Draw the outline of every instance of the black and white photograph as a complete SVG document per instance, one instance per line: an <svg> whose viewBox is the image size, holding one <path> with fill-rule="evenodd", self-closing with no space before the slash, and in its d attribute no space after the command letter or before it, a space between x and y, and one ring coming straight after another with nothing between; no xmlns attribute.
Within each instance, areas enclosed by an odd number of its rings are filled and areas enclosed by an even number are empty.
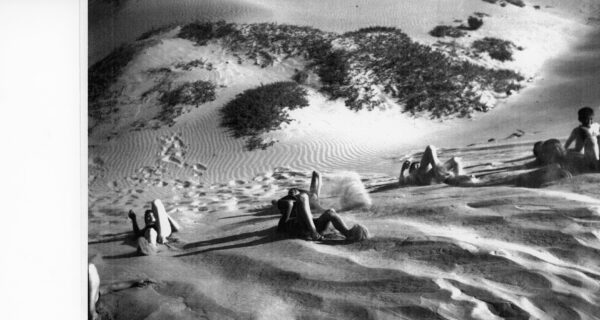
<svg viewBox="0 0 600 320"><path fill-rule="evenodd" d="M213 319L403 319L468 320L531 319L600 320L600 0L83 0L79 32L83 33L81 130L83 218L82 309L90 320Z"/></svg>

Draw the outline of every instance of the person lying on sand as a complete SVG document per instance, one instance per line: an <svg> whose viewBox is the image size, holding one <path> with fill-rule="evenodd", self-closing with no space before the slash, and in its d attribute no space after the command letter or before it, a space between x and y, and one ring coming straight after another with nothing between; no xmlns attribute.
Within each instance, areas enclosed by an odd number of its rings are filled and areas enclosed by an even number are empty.
<svg viewBox="0 0 600 320"><path fill-rule="evenodd" d="M159 214L153 210L158 210L155 203L160 203L160 200L154 200L152 203L152 209L146 210L144 216L145 228L140 229L137 222L136 215L133 210L129 210L128 216L132 223L133 232L138 241L138 249L143 251L149 244L151 251L156 251L157 247L157 243L167 243L166 239L161 239L159 236L159 227L156 218ZM172 232L176 232L182 228L167 214L165 212ZM161 208L162 204L160 204Z"/></svg>
<svg viewBox="0 0 600 320"><path fill-rule="evenodd" d="M465 183L474 183L478 180L473 176L465 174L460 159L455 156L443 163L439 159L437 153L437 147L430 145L426 147L420 162L412 163L408 160L403 163L398 180L399 185L429 185L435 183L444 183L454 185ZM406 170L409 175L404 175Z"/></svg>
<svg viewBox="0 0 600 320"><path fill-rule="evenodd" d="M101 318L97 310L97 306L100 296L134 287L144 287L150 284L154 284L157 282L148 278L144 279L114 282L109 284L100 285L100 280L97 269L93 263L88 263L88 320L96 320Z"/></svg>
<svg viewBox="0 0 600 320"><path fill-rule="evenodd" d="M571 176L585 171L585 166L582 161L583 157L573 156L566 151L557 139L552 139L536 143L533 150L536 161L513 169L529 169L542 166L534 171L493 179L481 179L465 173L460 160L454 157L444 163L438 159L437 150L434 146L427 146L420 162L412 163L406 160L403 164L398 181L399 185L429 185L435 183L444 183L457 186L466 187L505 185L513 185L529 187L538 187L546 183ZM408 169L408 176L404 174Z"/></svg>
<svg viewBox="0 0 600 320"><path fill-rule="evenodd" d="M323 240L322 233L332 224L334 228L344 235L348 241L361 241L369 237L368 231L364 226L357 224L350 229L334 209L328 209L318 218L314 219L311 211L311 207L321 209L318 199L321 186L321 177L318 172L313 171L310 188L308 191L296 188L292 188L288 190L288 194L276 201L273 201L273 205L277 207L281 215L277 228L278 232L284 233L290 236L303 238L315 241Z"/></svg>
<svg viewBox="0 0 600 320"><path fill-rule="evenodd" d="M136 238L143 237L147 240L152 244L157 245L157 239L158 231L155 218L152 210L146 210L144 216L145 227L142 229L140 229L137 222L136 215L133 210L129 210L128 216L132 222L132 226L133 232Z"/></svg>
<svg viewBox="0 0 600 320"><path fill-rule="evenodd" d="M564 147L569 153L573 153L573 156L579 155L583 158L586 165L592 170L597 170L599 166L600 155L598 139L600 135L600 124L593 122L594 110L589 107L584 107L578 110L578 119L581 123L578 127L574 128L565 143ZM575 145L573 149L569 149L570 145L575 141Z"/></svg>

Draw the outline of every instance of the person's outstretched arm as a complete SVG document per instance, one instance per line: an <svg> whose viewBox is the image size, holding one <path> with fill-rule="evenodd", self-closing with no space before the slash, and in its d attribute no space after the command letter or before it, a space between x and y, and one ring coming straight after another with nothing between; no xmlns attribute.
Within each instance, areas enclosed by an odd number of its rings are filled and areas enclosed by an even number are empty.
<svg viewBox="0 0 600 320"><path fill-rule="evenodd" d="M138 237L142 236L142 233L137 223L136 216L132 209L130 210L128 214L128 216L132 222L132 228L135 236Z"/></svg>

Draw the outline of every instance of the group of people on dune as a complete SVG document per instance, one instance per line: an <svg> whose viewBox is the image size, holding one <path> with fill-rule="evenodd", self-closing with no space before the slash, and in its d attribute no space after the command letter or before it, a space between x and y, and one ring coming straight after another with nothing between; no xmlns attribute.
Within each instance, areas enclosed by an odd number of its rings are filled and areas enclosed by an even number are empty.
<svg viewBox="0 0 600 320"><path fill-rule="evenodd" d="M272 202L273 207L281 214L277 227L277 232L292 237L315 241L323 240L324 231L332 226L344 236L347 241L361 241L369 237L369 232L364 226L357 224L350 229L340 215L332 208L326 209L322 208L319 199L322 182L321 174L313 170L309 190L290 188L285 196ZM528 180L553 179L580 173L599 171L600 167L600 156L598 139L600 135L600 124L593 122L594 110L588 107L583 107L577 112L580 125L573 129L563 146L557 138L535 143L533 150L535 160L533 164L541 174L529 174L521 178ZM465 172L460 160L454 157L443 163L438 158L437 149L433 146L427 146L419 162L406 161L402 165L398 182L401 185L429 185L435 183L443 183L462 186L473 186L486 185L487 182ZM105 286L100 286L98 274L94 265L90 263L88 272L89 278L89 318L95 320L98 316L95 307L99 294L154 283L151 279L120 282ZM146 209L144 216L145 227L141 230L137 223L135 214L131 209L128 215L131 220L133 232L138 239L138 245L163 243L167 240L160 237L157 227L156 212ZM313 217L312 210L318 210L324 212L317 218ZM174 223L173 231L180 229L169 216L169 223ZM574 143L574 148L569 147Z"/></svg>
<svg viewBox="0 0 600 320"><path fill-rule="evenodd" d="M347 241L360 241L369 238L368 230L358 223L350 229L340 215L332 208L324 210L319 203L319 198L322 182L321 174L313 170L309 191L297 188L290 188L287 195L277 200L272 201L273 207L278 209L281 215L277 228L277 232L284 235L315 241L323 240L323 233L331 225L343 235ZM107 285L101 285L97 269L93 263L88 263L88 319L95 320L100 318L97 306L100 295L135 287L142 287L156 282L151 279L145 279L115 282ZM135 212L131 209L127 215L131 221L133 233L138 240L138 251L142 252L146 246L156 247L158 243L166 243L167 239L160 236L157 218L156 205L153 205L151 209L145 211L144 218L145 226L142 230L138 225ZM171 217L167 217L174 233L180 229ZM313 217L311 209L323 210L323 214L317 218ZM154 200L152 204L161 200Z"/></svg>
<svg viewBox="0 0 600 320"><path fill-rule="evenodd" d="M535 143L533 149L535 160L530 166L538 166L538 170L519 176L509 178L514 182L519 182L525 185L538 185L562 177L568 177L578 173L595 172L600 169L600 155L599 148L600 124L593 122L594 112L591 107L584 107L578 110L578 118L580 125L573 129L563 146L558 139L551 139ZM427 146L420 161L416 162L405 161L402 166L398 181L399 185L429 185L435 183L443 183L461 186L472 186L489 185L497 183L507 183L507 180L497 181L486 181L466 173L459 158L454 157L443 163L438 159L437 150L434 146Z"/></svg>

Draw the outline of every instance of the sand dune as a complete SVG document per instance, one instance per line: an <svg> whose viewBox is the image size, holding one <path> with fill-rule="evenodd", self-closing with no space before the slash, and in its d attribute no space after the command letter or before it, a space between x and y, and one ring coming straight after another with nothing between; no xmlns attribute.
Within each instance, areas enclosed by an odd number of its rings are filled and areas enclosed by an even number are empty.
<svg viewBox="0 0 600 320"><path fill-rule="evenodd" d="M600 283L598 226L600 222L597 199L574 194L559 183L548 190L503 187L467 189L444 186L393 189L371 193L373 208L342 212L347 221L364 223L377 236L364 242L344 245L335 235L319 244L296 240L281 240L273 235L277 217L266 205L269 193L258 189L268 187L278 189L271 196L283 193L285 187L308 184L308 174L277 170L270 176L259 176L251 181L236 181L204 187L181 184L181 192L194 189L191 202L206 203L207 211L194 212L186 205L185 192L180 200L165 200L167 209L189 228L174 237L171 248L154 257L137 257L130 255L136 248L122 236L127 227L124 223L115 224L108 235L90 231L90 251L106 252L97 262L103 279L141 275L162 279L156 286L110 296L103 301L116 318L136 319L172 316L179 318L196 317L205 312L219 318L267 318L274 317L357 318L392 317L450 319L534 318L545 319L594 319L598 311ZM338 197L324 196L324 201L335 206ZM122 298L130 299L132 308L121 307ZM232 198L240 198L228 211L225 207ZM99 207L102 201L92 202L91 209ZM177 302L173 297L183 297L183 302ZM326 173L326 185L331 182ZM123 211L118 219L125 219Z"/></svg>
<svg viewBox="0 0 600 320"><path fill-rule="evenodd" d="M290 78L306 61L286 58L264 69L213 45L197 47L190 41L173 38L177 28L146 41L141 54L128 65L116 84L122 87L118 113L107 122L90 123L88 171L88 248L90 259L98 268L102 283L150 277L158 283L101 296L100 315L112 319L600 319L600 176L592 173L556 181L535 189L503 185L474 188L443 186L397 187L397 174L404 160L419 161L426 144L438 145L440 160L461 156L466 171L483 179L498 180L528 172L533 142L552 137L564 138L576 123L575 111L580 105L600 103L597 65L599 50L595 19L598 7L593 1L569 2L555 0L526 3L525 9L476 0L446 1L380 1L377 7L370 1L239 1L181 1L174 5L163 1L125 1L116 7L96 0L90 22L90 63L98 59L121 41L130 41L157 24L208 18L239 22L271 21L307 25L342 32L376 24L398 26L420 42L434 42L426 33L436 24L450 24L479 10L490 15L475 36L504 36L525 47L508 66L528 73L532 79L525 90L500 102L494 110L470 119L446 119L442 122L402 114L396 105L373 112L352 112L339 101L330 101L308 84L310 106L289 113L295 121L264 137L279 142L266 150L244 151L244 144L219 126L219 108L245 89ZM312 169L323 173L322 207L334 207L350 225L361 223L374 237L360 243L348 243L339 233L328 229L322 242L283 238L274 232L280 215L271 208L271 200L281 197L291 187L308 188ZM164 202L167 211L184 227L153 257L138 256L126 211L134 209L140 221L149 201L158 198ZM157 93L152 90L162 82L173 84L205 78L216 83L216 100L197 106L187 106L173 124L152 127ZM200 60L202 64L189 70L177 65ZM132 16L142 17L130 26Z"/></svg>

